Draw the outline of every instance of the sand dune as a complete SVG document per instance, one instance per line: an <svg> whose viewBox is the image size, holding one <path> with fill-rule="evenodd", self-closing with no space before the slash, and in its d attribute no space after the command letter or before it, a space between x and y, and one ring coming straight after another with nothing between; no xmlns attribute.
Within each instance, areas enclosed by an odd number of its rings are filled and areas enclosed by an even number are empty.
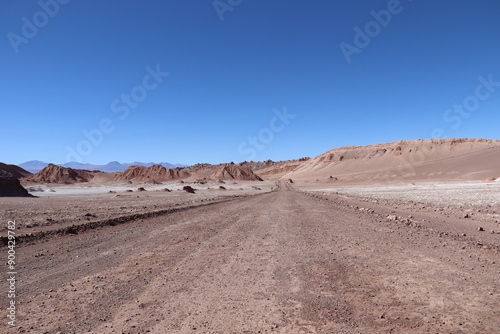
<svg viewBox="0 0 500 334"><path fill-rule="evenodd" d="M286 174L295 170L303 164L305 160L302 161L298 160L292 160L288 161L277 162L267 167L257 170L255 173L264 179L278 179L282 177Z"/></svg>
<svg viewBox="0 0 500 334"><path fill-rule="evenodd" d="M336 148L326 152L306 162L293 171L285 175L284 177L306 180L316 180L350 182L375 182L421 180L475 180L492 179L500 177L500 141L485 139L422 139L418 140L401 141L363 146L351 146Z"/></svg>
<svg viewBox="0 0 500 334"><path fill-rule="evenodd" d="M238 164L239 166L250 169L256 174L263 179L278 179L283 176L283 175L296 169L305 161L309 160L311 158L300 158L302 159L279 161L275 161L269 160L261 162L247 161L242 162Z"/></svg>

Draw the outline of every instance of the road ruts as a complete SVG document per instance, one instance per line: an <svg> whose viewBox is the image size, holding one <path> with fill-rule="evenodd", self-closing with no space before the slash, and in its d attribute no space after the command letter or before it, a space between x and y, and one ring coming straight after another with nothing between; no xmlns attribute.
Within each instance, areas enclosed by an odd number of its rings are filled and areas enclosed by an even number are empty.
<svg viewBox="0 0 500 334"><path fill-rule="evenodd" d="M289 184L282 183L278 191L111 227L19 248L18 327L10 332L42 333L345 333L500 333L500 307L498 291L499 258L481 249L462 249L460 242L450 241L445 248L437 237L404 226L396 231L387 222L379 221L372 215L329 201L322 201L294 191Z"/></svg>

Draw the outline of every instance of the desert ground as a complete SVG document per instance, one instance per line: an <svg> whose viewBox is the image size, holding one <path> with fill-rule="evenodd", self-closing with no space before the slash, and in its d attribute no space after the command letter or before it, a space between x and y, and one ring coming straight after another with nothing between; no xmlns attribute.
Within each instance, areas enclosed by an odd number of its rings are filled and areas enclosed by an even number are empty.
<svg viewBox="0 0 500 334"><path fill-rule="evenodd" d="M21 210L12 210L12 198L2 201L2 220L16 219L21 223L19 232L27 235L53 230L63 230L68 224L83 225L131 214L139 216L126 222L57 234L46 233L38 238L21 239L18 249L18 327L7 331L25 333L393 333L500 333L499 262L500 215L498 211L500 183L482 184L491 193L475 203L459 202L448 193L460 192L467 186L477 191L478 185L448 184L439 186L409 185L355 186L325 189L321 184L280 182L239 182L225 191L207 188L190 195L180 191L164 192L160 189L129 193L118 187L111 193L78 186L60 186L38 198L24 198ZM149 212L160 212L152 217L140 216ZM84 196L93 190L95 197ZM24 221L39 222L25 226Z"/></svg>
<svg viewBox="0 0 500 334"><path fill-rule="evenodd" d="M16 283L17 327L9 327L5 316L0 323L0 333L377 333L500 333L500 184L496 161L487 163L498 149L498 143L487 149L465 142L450 158L442 159L443 147L439 148L439 163L417 162L412 166L395 164L408 147L398 150L397 145L377 157L378 149L343 148L301 161L262 164L256 172L264 178L259 181L249 171L238 174L253 180L210 180L213 170L201 172L195 168L187 169L186 178L155 182L140 180L133 172L134 182L120 178L111 182L80 182L60 184L37 180L38 174L21 183L34 197L0 197L0 218L2 222L16 220ZM466 159L469 153L478 164L458 164L456 170L445 167ZM6 224L2 224L0 251L6 254ZM208 179L200 182L191 176L196 172ZM0 307L5 311L9 299L0 298ZM196 189L193 194L182 190L188 185ZM367 162L375 161L373 170L366 170ZM368 157L360 157L360 150L369 151ZM217 178L225 176L221 169L216 172ZM3 291L9 289L4 279ZM390 155L389 164L382 163Z"/></svg>

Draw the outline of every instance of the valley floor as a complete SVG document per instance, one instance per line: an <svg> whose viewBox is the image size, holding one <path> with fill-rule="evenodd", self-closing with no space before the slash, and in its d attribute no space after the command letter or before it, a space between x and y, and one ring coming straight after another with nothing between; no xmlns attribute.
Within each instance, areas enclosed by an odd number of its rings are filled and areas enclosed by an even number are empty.
<svg viewBox="0 0 500 334"><path fill-rule="evenodd" d="M494 220L494 208L457 206L397 198L388 198L336 189L313 191L302 185L280 183L273 191L237 198L229 196L214 203L147 218L136 219L116 226L106 226L75 234L57 236L18 245L18 328L7 330L6 319L0 323L0 332L23 333L363 333L500 333L500 261L498 225ZM5 310L7 300L2 297L0 307ZM144 204L146 211L155 209Z"/></svg>

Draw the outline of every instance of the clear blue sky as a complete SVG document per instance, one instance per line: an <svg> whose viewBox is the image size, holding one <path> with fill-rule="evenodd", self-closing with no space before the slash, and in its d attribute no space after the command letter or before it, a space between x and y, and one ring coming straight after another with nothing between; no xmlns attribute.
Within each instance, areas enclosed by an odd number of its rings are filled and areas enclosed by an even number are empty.
<svg viewBox="0 0 500 334"><path fill-rule="evenodd" d="M500 83L500 2L496 0L444 1L418 0L384 1L320 0L245 0L228 5L228 0L214 1L159 0L155 1L71 1L61 4L55 0L30 1L4 0L0 13L1 50L0 54L1 162L18 163L36 159L60 164L75 159L67 153L73 150L83 162L97 163L143 161L184 163L290 159L316 155L337 146L360 145L398 140L437 137L480 137L498 139L500 120L500 84L484 85L478 77ZM276 118L276 110L296 116L283 120ZM453 109L453 104L465 104L470 111ZM356 26L369 38L356 37ZM149 73L157 70L161 72L156 81ZM376 22L372 10L379 15L380 24ZM84 134L90 132L93 144Z"/></svg>

